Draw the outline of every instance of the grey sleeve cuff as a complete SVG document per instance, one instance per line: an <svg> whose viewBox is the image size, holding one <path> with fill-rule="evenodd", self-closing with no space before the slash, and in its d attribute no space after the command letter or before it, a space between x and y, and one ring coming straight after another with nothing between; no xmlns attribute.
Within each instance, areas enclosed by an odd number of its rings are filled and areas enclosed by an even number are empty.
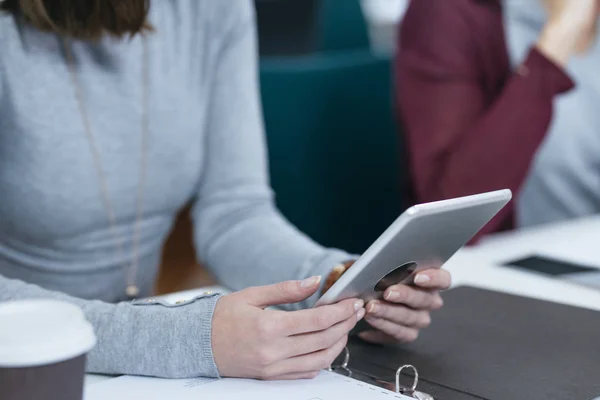
<svg viewBox="0 0 600 400"><path fill-rule="evenodd" d="M107 305L88 316L96 331L99 342L88 356L88 371L106 374L124 374L163 377L164 378L219 377L219 373L213 357L211 332L213 313L221 294L211 294L173 305L156 300L150 299L114 305Z"/></svg>

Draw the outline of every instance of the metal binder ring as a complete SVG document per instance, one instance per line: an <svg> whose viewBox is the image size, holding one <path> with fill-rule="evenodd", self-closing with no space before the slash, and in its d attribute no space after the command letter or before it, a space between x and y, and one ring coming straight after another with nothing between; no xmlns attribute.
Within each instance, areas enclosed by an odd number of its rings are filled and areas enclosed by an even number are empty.
<svg viewBox="0 0 600 400"><path fill-rule="evenodd" d="M343 363L342 361L341 368L342 368L346 369L349 363L350 355L350 353L348 348L347 345L344 349L344 354L345 352Z"/></svg>
<svg viewBox="0 0 600 400"><path fill-rule="evenodd" d="M418 385L418 381L419 377L417 369L414 366L410 365L402 365L396 372L396 393L408 392L412 393L415 392ZM414 373L414 379L411 388L404 388L400 386L400 376L402 371L407 368L412 369Z"/></svg>
<svg viewBox="0 0 600 400"><path fill-rule="evenodd" d="M331 366L327 369L332 372L334 368L338 368L344 370L347 374L347 376L352 376L352 372L348 367L350 357L350 353L348 347L344 347L344 358L341 364L335 366Z"/></svg>

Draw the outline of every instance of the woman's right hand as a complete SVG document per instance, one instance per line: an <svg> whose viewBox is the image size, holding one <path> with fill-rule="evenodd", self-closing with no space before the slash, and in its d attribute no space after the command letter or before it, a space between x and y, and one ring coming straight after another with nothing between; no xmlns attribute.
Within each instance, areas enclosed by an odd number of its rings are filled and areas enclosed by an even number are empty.
<svg viewBox="0 0 600 400"><path fill-rule="evenodd" d="M547 22L537 44L538 49L545 55L561 66L565 66L570 58L575 54L580 53L588 49L594 39L600 11L600 0L543 0L548 13Z"/></svg>
<svg viewBox="0 0 600 400"><path fill-rule="evenodd" d="M270 380L311 378L316 376L320 370L328 367L343 350L347 342L348 333L365 314L364 301L356 299L350 299L331 305L291 312L264 309L270 306L299 302L313 295L319 287L320 277L314 277L303 281L289 281L267 286L249 288L223 297L217 302L212 323L212 343L214 359L221 376L265 379Z"/></svg>

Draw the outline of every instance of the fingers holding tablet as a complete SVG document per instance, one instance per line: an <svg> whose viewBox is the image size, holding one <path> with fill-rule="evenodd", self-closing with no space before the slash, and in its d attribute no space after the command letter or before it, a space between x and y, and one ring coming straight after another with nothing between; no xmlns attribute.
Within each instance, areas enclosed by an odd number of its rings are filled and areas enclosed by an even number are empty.
<svg viewBox="0 0 600 400"><path fill-rule="evenodd" d="M386 302L404 305L416 310L437 310L443 306L443 300L437 291L425 290L417 287L401 284L389 287L384 294L384 298Z"/></svg>
<svg viewBox="0 0 600 400"><path fill-rule="evenodd" d="M439 269L423 270L415 278L415 285L398 284L390 286L384 293L384 300L371 300L366 307L367 313L365 320L374 330L365 331L358 334L363 340L374 343L409 342L416 340L420 330L428 327L431 322L430 311L436 310L442 307L443 301L437 290L447 289L451 283L450 273ZM416 279L420 276L425 276L429 279ZM417 284L425 286L420 288Z"/></svg>
<svg viewBox="0 0 600 400"><path fill-rule="evenodd" d="M445 270L441 269L429 269L418 273L414 279L414 284L417 286L430 289L443 290L449 289L451 285L451 276L449 272Z"/></svg>
<svg viewBox="0 0 600 400"><path fill-rule="evenodd" d="M391 322L405 326L421 329L426 328L431 324L431 318L429 312L424 310L415 310L402 305L378 301L374 301L369 304L367 322L378 319L384 319Z"/></svg>

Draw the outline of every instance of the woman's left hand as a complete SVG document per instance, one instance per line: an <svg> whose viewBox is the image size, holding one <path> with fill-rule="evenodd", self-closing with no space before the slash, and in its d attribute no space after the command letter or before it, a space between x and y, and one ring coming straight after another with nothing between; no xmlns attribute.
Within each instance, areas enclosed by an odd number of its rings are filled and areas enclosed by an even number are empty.
<svg viewBox="0 0 600 400"><path fill-rule="evenodd" d="M450 273L442 269L430 269L419 272L415 278L415 284L411 286L403 284L394 285L386 289L383 296L384 300L374 300L369 302L366 307L367 312L365 319L373 329L361 332L358 337L370 343L410 342L416 340L420 330L429 326L431 322L430 312L443 307L443 301L438 291L450 288L451 280Z"/></svg>

